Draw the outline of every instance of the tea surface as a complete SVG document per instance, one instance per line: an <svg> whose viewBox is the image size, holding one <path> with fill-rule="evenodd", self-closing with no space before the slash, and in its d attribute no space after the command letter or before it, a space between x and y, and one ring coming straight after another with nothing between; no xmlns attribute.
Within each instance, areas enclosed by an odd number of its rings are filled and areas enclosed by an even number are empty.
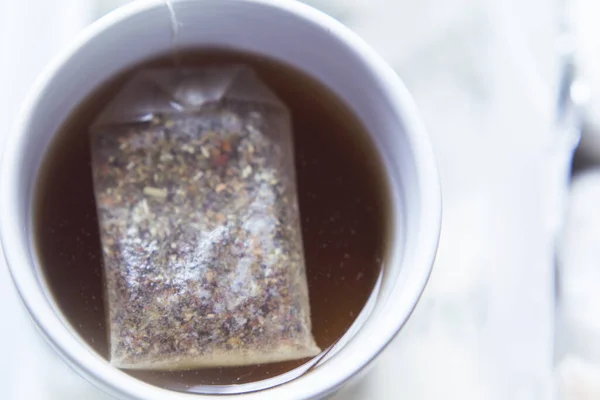
<svg viewBox="0 0 600 400"><path fill-rule="evenodd" d="M363 308L379 275L384 261L388 231L389 195L380 160L367 133L358 119L332 92L315 80L286 65L254 55L209 50L184 52L178 56L178 65L201 66L235 63L249 64L290 109L293 122L295 160L303 240L309 288L313 333L319 347L326 349L343 335ZM34 223L37 249L42 268L56 302L76 332L101 356L108 358L108 338L106 330L102 259L90 161L90 140L88 129L95 117L112 98L135 69L147 66L168 66L174 63L172 57L164 57L139 65L100 87L81 104L63 125L54 140L43 162L36 190ZM303 364L306 360L262 365L166 372L148 371L125 371L130 374L149 383L174 390L193 391L195 385L211 385L238 384L271 378Z"/></svg>

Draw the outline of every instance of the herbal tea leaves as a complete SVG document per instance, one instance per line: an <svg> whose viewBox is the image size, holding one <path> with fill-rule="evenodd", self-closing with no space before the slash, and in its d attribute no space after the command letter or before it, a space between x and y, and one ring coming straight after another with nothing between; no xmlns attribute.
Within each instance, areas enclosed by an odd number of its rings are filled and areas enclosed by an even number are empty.
<svg viewBox="0 0 600 400"><path fill-rule="evenodd" d="M315 356L319 351L312 337L309 306L293 165L291 129L287 110L247 67L236 67L217 70L147 70L128 85L92 128L92 162L107 285L112 363L120 368L165 369L256 364Z"/></svg>

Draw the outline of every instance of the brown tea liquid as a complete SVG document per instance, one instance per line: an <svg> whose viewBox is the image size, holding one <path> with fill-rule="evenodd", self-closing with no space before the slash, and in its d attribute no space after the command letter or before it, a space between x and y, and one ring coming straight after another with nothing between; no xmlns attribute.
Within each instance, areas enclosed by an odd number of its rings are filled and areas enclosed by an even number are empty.
<svg viewBox="0 0 600 400"><path fill-rule="evenodd" d="M348 108L322 84L286 65L253 55L218 51L189 52L180 53L181 66L202 66L231 62L251 65L262 79L290 109L293 121L296 166L303 238L309 288L313 333L318 345L325 350L343 335L363 308L380 273L388 229L386 218L389 208L388 190L377 153L362 125ZM37 246L44 273L57 303L72 326L101 356L108 358L108 341L105 319L102 259L91 173L88 128L96 116L119 90L124 81L132 74L130 70L98 89L76 109L55 138L43 163L36 191L35 230ZM169 389L187 391L198 385L216 385L239 384L271 378L303 364L306 360L245 367L235 367L166 372L146 371L125 371L141 380ZM172 59L164 57L136 67L173 65Z"/></svg>

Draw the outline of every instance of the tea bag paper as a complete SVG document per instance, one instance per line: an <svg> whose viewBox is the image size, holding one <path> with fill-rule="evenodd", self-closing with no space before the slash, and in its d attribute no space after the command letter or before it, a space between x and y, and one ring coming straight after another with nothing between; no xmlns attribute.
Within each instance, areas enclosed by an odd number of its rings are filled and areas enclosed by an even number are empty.
<svg viewBox="0 0 600 400"><path fill-rule="evenodd" d="M138 73L105 109L91 128L93 175L106 277L111 363L120 368L149 369L170 369L257 364L316 356L320 350L313 340L296 190L290 118L288 110L248 67L227 66L218 68L192 69L151 69Z"/></svg>

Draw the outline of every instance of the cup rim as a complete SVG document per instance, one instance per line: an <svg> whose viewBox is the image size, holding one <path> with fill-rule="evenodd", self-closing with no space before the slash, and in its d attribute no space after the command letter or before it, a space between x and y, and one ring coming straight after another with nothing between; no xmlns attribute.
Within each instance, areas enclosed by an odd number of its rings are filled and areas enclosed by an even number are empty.
<svg viewBox="0 0 600 400"><path fill-rule="evenodd" d="M95 385L118 398L147 399L171 398L183 400L197 398L216 399L224 396L189 394L165 390L142 382L112 367L85 349L67 328L56 314L40 288L29 251L29 244L21 240L27 229L19 226L18 214L23 208L17 193L22 181L19 173L28 161L24 151L27 142L28 122L35 114L39 100L47 85L68 61L90 40L112 26L121 23L136 14L165 6L165 0L138 0L114 11L93 23L80 34L75 42L50 63L40 75L29 92L5 145L0 185L0 241L11 277L23 303L49 343L66 362ZM274 7L296 15L313 25L327 30L338 40L360 56L376 77L385 83L387 100L402 116L408 142L414 157L421 212L414 254L411 279L404 288L412 300L412 304L403 304L394 318L389 318L381 329L381 334L356 354L358 361L352 365L338 366L337 370L317 371L277 387L254 393L243 395L246 399L282 399L283 387L292 389L298 399L311 399L331 393L354 375L380 353L407 321L422 294L430 274L437 249L441 224L441 192L435 159L428 137L411 96L397 75L376 52L351 30L327 15L300 2L272 0L220 0L235 3L253 3L266 7Z"/></svg>

